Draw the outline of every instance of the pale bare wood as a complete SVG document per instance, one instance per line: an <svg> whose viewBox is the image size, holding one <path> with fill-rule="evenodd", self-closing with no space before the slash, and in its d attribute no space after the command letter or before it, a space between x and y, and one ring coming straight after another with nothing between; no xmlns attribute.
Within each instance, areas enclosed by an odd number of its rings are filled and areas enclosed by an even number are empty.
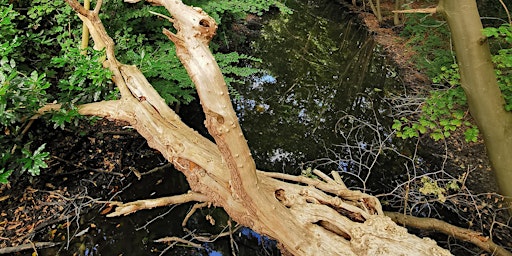
<svg viewBox="0 0 512 256"><path fill-rule="evenodd" d="M211 204L208 202L204 202L202 203L198 203L194 204L194 205L183 219L182 224L183 227L187 226L186 225L186 224L190 218L197 210L202 208L205 207L209 206Z"/></svg>
<svg viewBox="0 0 512 256"><path fill-rule="evenodd" d="M175 113L167 106L137 68L119 63L115 58L113 41L107 34L98 16L99 8L92 11L85 11L76 0L67 0L83 21L88 26L96 46L106 46L106 59L104 65L112 71L114 81L121 93L121 100L89 104L79 107L80 112L129 122L147 141L148 145L158 150L186 176L192 190L202 196L193 200L206 200L216 206L221 206L237 222L278 240L286 251L295 255L383 255L398 251L410 255L449 255L447 251L403 231L382 214L380 204L375 197L356 191L350 191L344 185L333 182L329 183L307 179L298 179L304 184L295 184L275 179L282 178L293 180L288 176L273 176L257 171L230 102L225 84L219 68L207 46L215 32L216 22L200 9L186 6L179 0L150 2L164 6L171 14L176 33L163 31L176 45L177 53L196 86L207 118L206 125L215 140L216 145L185 125ZM133 206L149 205L154 207L155 202L145 202L141 200ZM375 248L386 248L380 251L371 249L362 250L362 247ZM171 199L168 203L177 203Z"/></svg>
<svg viewBox="0 0 512 256"><path fill-rule="evenodd" d="M151 199L138 200L133 202L125 203L113 201L109 202L111 204L117 206L114 212L108 214L107 217L112 217L125 216L140 210L150 209L158 207L166 206L176 204L181 204L189 202L197 201L202 202L208 201L208 197L205 195L191 191L190 193L173 196Z"/></svg>
<svg viewBox="0 0 512 256"><path fill-rule="evenodd" d="M485 236L481 233L469 229L458 227L440 220L431 218L423 218L392 212L386 212L384 213L397 223L407 226L417 228L424 230L432 230L446 234L462 241L470 242L483 250L498 256L512 256L512 253L506 250L492 241L489 237Z"/></svg>
<svg viewBox="0 0 512 256"><path fill-rule="evenodd" d="M437 12L437 7L433 7L431 8L422 8L416 9L398 10L394 10L391 12L396 13L428 13L432 14Z"/></svg>

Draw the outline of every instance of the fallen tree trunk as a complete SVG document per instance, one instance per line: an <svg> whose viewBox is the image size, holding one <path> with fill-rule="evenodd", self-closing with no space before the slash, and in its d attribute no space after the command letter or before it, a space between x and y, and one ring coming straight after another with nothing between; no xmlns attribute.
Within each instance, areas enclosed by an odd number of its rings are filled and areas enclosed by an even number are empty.
<svg viewBox="0 0 512 256"><path fill-rule="evenodd" d="M137 68L119 63L114 54L114 42L107 34L98 16L101 0L93 11L87 11L75 0L66 0L88 27L97 48L106 47L107 58L105 64L113 73L113 79L121 94L120 100L86 104L79 108L80 113L127 121L148 141L148 145L160 151L164 157L186 176L193 192L185 198L174 198L161 199L173 203L193 200L209 202L224 209L237 222L278 241L283 251L295 255L449 255L449 252L437 246L433 240L419 238L407 233L406 229L398 226L383 214L379 201L375 197L356 191L348 190L340 180L334 180L325 176L320 180L257 171L229 98L228 92L220 70L208 47L208 43L214 35L217 27L215 21L200 9L187 6L178 0L155 0L150 3L164 6L171 14L176 34L164 29L164 33L176 44L177 54L196 86L206 117L205 123L216 143L211 142L184 124L176 114L170 109ZM112 216L129 213L144 208L144 203L138 202L123 208L122 204ZM162 202L151 201L151 205L157 205Z"/></svg>

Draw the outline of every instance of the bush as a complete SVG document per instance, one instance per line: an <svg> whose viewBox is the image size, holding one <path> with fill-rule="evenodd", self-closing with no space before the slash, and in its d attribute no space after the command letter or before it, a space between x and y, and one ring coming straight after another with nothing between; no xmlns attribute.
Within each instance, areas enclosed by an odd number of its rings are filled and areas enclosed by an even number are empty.
<svg viewBox="0 0 512 256"><path fill-rule="evenodd" d="M7 0L0 0L0 82L0 127L3 132L0 135L0 183L6 183L10 175L28 173L38 175L42 168L46 168L45 160L50 156L44 151L45 145L35 145L30 134L31 117L43 106L51 102L63 103L61 109L43 116L57 127L76 124L79 104L118 98L118 93L111 81L111 73L101 65L106 53L88 48L85 56L79 48L82 28L82 23L64 1L24 0L11 3ZM101 17L105 26L116 43L116 54L121 63L136 64L168 104L188 103L194 99L195 90L192 82L176 56L174 46L162 33L162 28L172 25L167 21L154 15L148 11L166 13L165 9L142 3L130 4L118 1L106 1L102 7ZM202 0L185 2L202 8L219 21L222 38L217 37L212 44L212 49L219 49L218 44L226 42L229 35L229 21L243 20L249 12L259 16L273 6L288 11L279 1L247 0L237 0L233 1L221 0L208 1ZM251 75L259 71L255 68L240 66L240 62L253 62L258 60L249 56L235 52L217 52L215 56L224 74L231 93L238 95L230 84L240 82L239 78Z"/></svg>

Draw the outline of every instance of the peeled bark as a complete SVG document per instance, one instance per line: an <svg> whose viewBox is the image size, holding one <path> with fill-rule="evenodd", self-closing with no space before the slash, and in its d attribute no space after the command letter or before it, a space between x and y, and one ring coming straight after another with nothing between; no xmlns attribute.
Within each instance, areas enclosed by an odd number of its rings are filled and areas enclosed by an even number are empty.
<svg viewBox="0 0 512 256"><path fill-rule="evenodd" d="M115 58L113 41L106 33L98 17L99 7L87 12L76 0L67 0L90 30L96 45L106 47L107 59L105 63L113 73L113 79L122 94L121 100L93 103L80 107L80 113L127 121L148 141L148 145L160 151L164 157L186 176L193 193L189 198L209 202L224 209L237 222L278 240L282 249L294 255L449 255L449 252L439 247L431 239L422 239L407 233L406 229L398 226L383 214L379 201L375 197L356 191L349 190L340 182L324 177L324 181L279 174L266 173L257 171L229 98L227 89L219 68L207 46L217 27L215 21L200 9L187 6L178 0L155 0L150 3L164 6L171 14L176 33L163 31L176 45L177 54L196 86L206 117L205 123L216 143L211 142L184 124L176 114L169 108L136 67L119 63ZM130 206L137 208L145 204L138 201ZM181 200L174 197L165 199L172 203ZM161 202L152 201L151 207ZM295 181L290 183L285 180Z"/></svg>
<svg viewBox="0 0 512 256"><path fill-rule="evenodd" d="M505 103L500 91L495 74L488 43L481 31L483 29L475 0L440 0L437 10L444 15L450 28L451 33L461 77L461 85L465 92L468 101L470 113L475 120L483 136L489 158L501 192L504 196L512 197L512 187L510 183L512 179L512 114L504 110Z"/></svg>

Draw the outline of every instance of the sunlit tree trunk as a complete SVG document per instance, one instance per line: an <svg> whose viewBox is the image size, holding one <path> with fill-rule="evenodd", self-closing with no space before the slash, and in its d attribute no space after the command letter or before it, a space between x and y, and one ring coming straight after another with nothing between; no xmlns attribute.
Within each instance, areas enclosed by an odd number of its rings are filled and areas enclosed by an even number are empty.
<svg viewBox="0 0 512 256"><path fill-rule="evenodd" d="M450 28L455 49L461 77L461 84L467 97L471 115L476 121L479 128L483 135L488 155L502 194L512 198L512 142L512 114L505 111L504 106L504 101L497 83L488 43L482 33L482 25L475 0L440 0L437 11L444 15Z"/></svg>

